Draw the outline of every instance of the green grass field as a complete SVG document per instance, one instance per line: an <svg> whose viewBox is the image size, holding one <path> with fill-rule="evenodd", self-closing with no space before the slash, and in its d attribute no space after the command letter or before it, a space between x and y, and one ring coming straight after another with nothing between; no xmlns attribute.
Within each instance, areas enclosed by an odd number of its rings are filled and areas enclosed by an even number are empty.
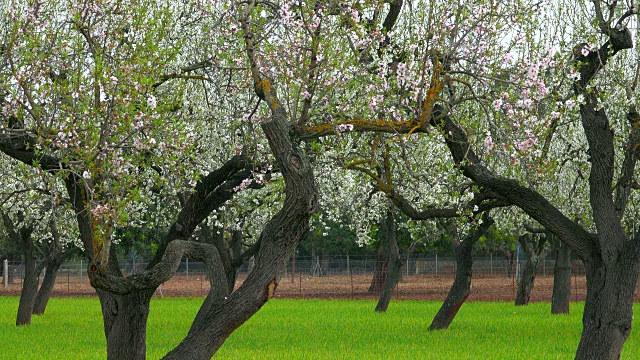
<svg viewBox="0 0 640 360"><path fill-rule="evenodd" d="M568 359L573 358L580 334L582 304L572 304L570 316L551 316L549 303L536 303L518 309L510 303L471 303L465 304L449 330L430 333L427 329L440 304L436 302L406 301L393 301L387 314L373 313L374 301L293 300L273 300L229 338L216 357L222 359ZM52 299L45 316L34 318L32 325L15 328L14 323L18 300L16 297L0 297L0 359L105 359L106 353L98 299ZM186 333L202 299L167 298L153 301L149 320L147 341L148 359L158 359L179 342ZM627 341L622 359L640 359L640 330L635 330ZM636 318L633 329L640 329L640 323Z"/></svg>

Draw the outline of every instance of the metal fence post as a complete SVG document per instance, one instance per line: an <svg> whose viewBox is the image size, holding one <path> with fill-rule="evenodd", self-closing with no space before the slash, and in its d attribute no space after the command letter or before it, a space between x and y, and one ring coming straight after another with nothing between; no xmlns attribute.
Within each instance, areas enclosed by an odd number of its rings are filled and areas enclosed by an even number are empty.
<svg viewBox="0 0 640 360"><path fill-rule="evenodd" d="M186 260L186 279L189 280L189 261L187 257Z"/></svg>
<svg viewBox="0 0 640 360"><path fill-rule="evenodd" d="M493 275L493 257L491 253L490 256L490 275Z"/></svg>
<svg viewBox="0 0 640 360"><path fill-rule="evenodd" d="M80 262L79 273L80 277L80 281L81 283L83 282L82 275L83 264L83 260L81 258Z"/></svg>
<svg viewBox="0 0 640 360"><path fill-rule="evenodd" d="M4 287L7 288L8 288L8 281L9 277L8 274L9 270L8 259L6 259L4 260L3 269L3 273Z"/></svg>
<svg viewBox="0 0 640 360"><path fill-rule="evenodd" d="M435 258L435 274L437 277L438 273L438 257L436 253Z"/></svg>

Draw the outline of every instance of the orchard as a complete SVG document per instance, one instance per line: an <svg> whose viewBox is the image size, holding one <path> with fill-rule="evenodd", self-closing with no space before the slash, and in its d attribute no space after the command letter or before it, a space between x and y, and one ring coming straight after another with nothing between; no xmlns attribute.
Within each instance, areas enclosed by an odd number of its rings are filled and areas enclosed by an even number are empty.
<svg viewBox="0 0 640 360"><path fill-rule="evenodd" d="M632 328L634 292L640 271L639 198L640 116L637 109L640 68L638 47L639 6L633 1L437 1L233 1L199 0L171 1L129 0L60 1L0 0L0 213L5 234L14 240L30 274L22 292L17 324L25 324L46 305L47 280L38 288L37 275L44 269L54 282L58 265L72 255L85 258L90 281L100 299L108 359L146 359L146 325L151 297L159 286L174 275L183 257L205 262L211 288L180 344L165 355L165 359L210 359L233 332L255 314L272 297L296 247L312 233L323 241L337 225L352 232L359 247L371 243L374 233L385 239L388 264L376 311L384 312L389 305L403 259L431 232L450 240L458 261L456 280L429 330L446 329L470 293L472 247L485 240L511 231L525 250L532 266L519 291L520 304L527 304L538 259L553 248L557 259L573 254L585 264L587 289L580 342L576 344L576 359L618 359ZM118 253L130 242L147 244L151 263L142 271L126 274L118 262ZM252 258L253 268L243 283L235 288L237 269ZM412 240L407 244L397 241L399 230ZM566 312L559 296L557 312Z"/></svg>

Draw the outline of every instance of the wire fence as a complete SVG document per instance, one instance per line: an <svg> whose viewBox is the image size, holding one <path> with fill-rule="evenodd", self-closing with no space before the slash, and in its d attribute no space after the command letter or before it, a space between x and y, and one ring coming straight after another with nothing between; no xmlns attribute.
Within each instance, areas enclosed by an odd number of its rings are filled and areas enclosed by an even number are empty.
<svg viewBox="0 0 640 360"><path fill-rule="evenodd" d="M385 267L384 263L378 264L375 257L336 256L297 257L290 260L279 282L275 297L307 298L376 298L377 294L369 291L377 267ZM441 300L446 297L456 272L456 258L431 257L410 257L402 265L402 278L396 289L395 298ZM492 300L509 301L513 299L518 277L524 268L525 261L508 261L503 257L490 256L474 258L471 300ZM204 264L198 261L184 259L173 277L157 289L156 296L176 296L197 297L206 295L210 287ZM87 261L78 260L64 263L59 270L53 296L95 296L95 291L90 284L86 273ZM553 269L556 262L552 259L546 259L539 264L538 274L531 301L550 301L553 284ZM20 262L9 262L5 278L5 266L2 266L2 277L6 286L0 287L0 295L17 295L20 291L24 275L24 265ZM577 301L584 300L586 289L583 264L579 261L573 261L572 277L572 298ZM121 266L123 274L128 275L144 269L147 264L141 261L122 261ZM251 270L252 263L248 262L239 269L236 286L240 285Z"/></svg>

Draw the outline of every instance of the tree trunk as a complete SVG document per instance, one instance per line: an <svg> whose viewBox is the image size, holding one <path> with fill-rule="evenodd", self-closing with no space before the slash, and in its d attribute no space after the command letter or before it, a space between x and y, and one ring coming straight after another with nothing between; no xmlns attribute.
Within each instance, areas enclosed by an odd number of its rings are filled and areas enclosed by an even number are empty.
<svg viewBox="0 0 640 360"><path fill-rule="evenodd" d="M552 306L551 310L552 314L569 314L569 308L571 292L571 252L569 247L564 243L560 243L556 249L554 272L554 282L552 296Z"/></svg>
<svg viewBox="0 0 640 360"><path fill-rule="evenodd" d="M454 245L456 258L456 275L447 297L434 318L429 328L430 331L434 330L447 329L470 294L471 290L472 269L473 261L472 254L473 246L478 240L494 223L493 219L484 212L481 224L474 227L464 239L460 241L457 229L452 221L442 223L442 226L451 238Z"/></svg>
<svg viewBox="0 0 640 360"><path fill-rule="evenodd" d="M527 262L524 270L518 282L518 287L516 292L515 303L516 306L521 306L528 305L530 298L532 290L534 286L537 269L540 260L536 258L532 259L530 258Z"/></svg>
<svg viewBox="0 0 640 360"><path fill-rule="evenodd" d="M178 346L166 355L165 359L193 360L210 359L232 332L257 312L274 294L279 278L284 271L299 242L309 231L309 221L312 214L317 211L318 199L314 176L311 166L305 154L290 138L288 116L276 96L275 89L267 79L262 79L253 57L254 47L246 19L240 19L242 23L257 94L269 105L272 113L271 117L261 125L286 184L284 204L281 209L266 225L260 236L260 249L255 258L255 266L241 286L227 297L215 300L199 323Z"/></svg>
<svg viewBox="0 0 640 360"><path fill-rule="evenodd" d="M116 295L100 290L96 290L99 297L102 309L105 333L107 345L107 359L112 360L146 360L146 327L150 300L154 293L154 290L144 290L125 295Z"/></svg>
<svg viewBox="0 0 640 360"><path fill-rule="evenodd" d="M518 282L518 287L516 292L515 305L520 306L528 305L533 287L534 287L535 279L540 260L546 255L545 246L547 240L547 236L537 235L538 239L537 240L533 234L527 234L520 237L518 240L528 259L524 270Z"/></svg>
<svg viewBox="0 0 640 360"><path fill-rule="evenodd" d="M624 251L608 264L585 262L586 275L588 292L583 315L583 331L575 359L619 359L624 344L630 334L632 325L634 292L640 269L636 251Z"/></svg>
<svg viewBox="0 0 640 360"><path fill-rule="evenodd" d="M54 287L57 274L62 262L57 259L53 259L47 264L44 277L37 294L34 305L33 312L34 315L41 315L45 313L46 308Z"/></svg>
<svg viewBox="0 0 640 360"><path fill-rule="evenodd" d="M16 320L16 325L29 325L31 321L39 281L36 263L35 248L31 237L32 229L28 227L23 227L18 231L24 256L24 264L25 270L23 283Z"/></svg>
<svg viewBox="0 0 640 360"><path fill-rule="evenodd" d="M24 264L25 268L25 272L21 294L17 314L16 325L29 325L31 321L36 296L39 282L36 267L36 260L33 251L25 250L25 259ZM34 247L32 243L30 247Z"/></svg>
<svg viewBox="0 0 640 360"><path fill-rule="evenodd" d="M505 251L504 250L503 255L507 263L506 274L506 278L511 278L513 274L514 260L514 252L512 251Z"/></svg>
<svg viewBox="0 0 640 360"><path fill-rule="evenodd" d="M429 328L430 331L434 330L447 329L453 320L459 310L470 294L471 292L472 266L473 262L472 253L473 241L463 241L455 248L456 262L457 265L455 279L451 287L447 297L434 318Z"/></svg>
<svg viewBox="0 0 640 360"><path fill-rule="evenodd" d="M383 239L380 244L378 248L374 272L368 292L375 294L379 294L382 290L387 274L389 266L389 251Z"/></svg>
<svg viewBox="0 0 640 360"><path fill-rule="evenodd" d="M389 209L385 219L381 222L384 239L388 246L389 251L388 258L389 259L387 269L386 276L375 311L378 312L384 312L387 310L394 291L400 279L402 263L403 262L400 256L399 248L397 242L396 227L393 210Z"/></svg>

